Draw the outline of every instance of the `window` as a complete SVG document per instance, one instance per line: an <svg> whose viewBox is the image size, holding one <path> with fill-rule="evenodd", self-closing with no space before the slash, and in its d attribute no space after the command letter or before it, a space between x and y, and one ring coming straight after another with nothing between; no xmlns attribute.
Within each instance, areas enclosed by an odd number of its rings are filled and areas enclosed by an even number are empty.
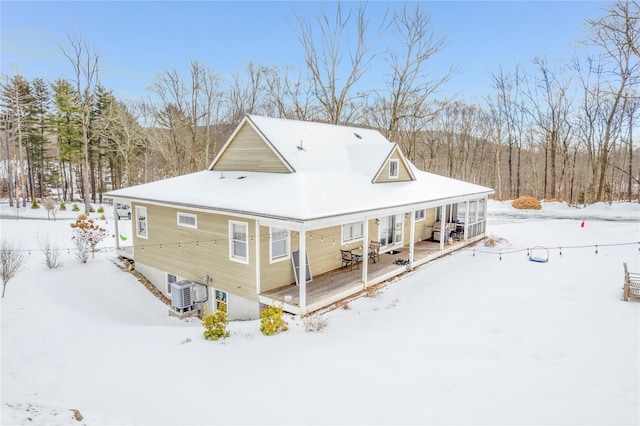
<svg viewBox="0 0 640 426"><path fill-rule="evenodd" d="M415 211L415 221L420 221L425 219L425 209L420 209Z"/></svg>
<svg viewBox="0 0 640 426"><path fill-rule="evenodd" d="M215 309L221 311L227 312L227 293L223 291L219 290L215 290Z"/></svg>
<svg viewBox="0 0 640 426"><path fill-rule="evenodd" d="M391 159L390 161L389 159L389 177L390 179L394 179L399 177L399 160L395 159Z"/></svg>
<svg viewBox="0 0 640 426"><path fill-rule="evenodd" d="M247 238L248 234L248 224L244 222L229 221L230 243L229 247L230 255L230 260L248 264L248 242Z"/></svg>
<svg viewBox="0 0 640 426"><path fill-rule="evenodd" d="M167 285L166 289L166 293L170 295L171 293L171 284L177 282L177 276L172 274L167 273L166 276L166 285Z"/></svg>
<svg viewBox="0 0 640 426"><path fill-rule="evenodd" d="M343 244L359 240L363 238L364 228L364 222L355 222L353 223L344 224L342 228L342 242Z"/></svg>
<svg viewBox="0 0 640 426"><path fill-rule="evenodd" d="M192 228L197 228L197 215L179 212L177 214L177 225Z"/></svg>
<svg viewBox="0 0 640 426"><path fill-rule="evenodd" d="M147 217L147 211L146 207L136 206L135 210L136 212L136 233L138 237L144 238L148 238Z"/></svg>
<svg viewBox="0 0 640 426"><path fill-rule="evenodd" d="M289 234L286 229L274 228L270 228L270 236L271 240L270 247L271 252L270 255L271 261L279 261L288 259L289 255Z"/></svg>

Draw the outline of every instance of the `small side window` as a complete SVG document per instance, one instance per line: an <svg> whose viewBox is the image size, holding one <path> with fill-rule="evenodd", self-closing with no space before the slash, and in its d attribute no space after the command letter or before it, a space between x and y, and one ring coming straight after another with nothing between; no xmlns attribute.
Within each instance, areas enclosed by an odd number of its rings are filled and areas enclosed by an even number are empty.
<svg viewBox="0 0 640 426"><path fill-rule="evenodd" d="M248 254L248 224L244 222L229 221L229 234L230 240L229 251L230 259L238 262L247 264L249 263Z"/></svg>
<svg viewBox="0 0 640 426"><path fill-rule="evenodd" d="M147 214L147 207L136 206L135 210L136 212L136 232L137 236L143 238L148 239Z"/></svg>
<svg viewBox="0 0 640 426"><path fill-rule="evenodd" d="M179 212L177 214L177 225L192 228L197 228L197 215Z"/></svg>
<svg viewBox="0 0 640 426"><path fill-rule="evenodd" d="M391 159L390 161L389 159L389 177L390 179L394 179L399 177L399 160L395 159Z"/></svg>
<svg viewBox="0 0 640 426"><path fill-rule="evenodd" d="M215 306L216 310L227 312L227 293L223 291L219 290L215 290Z"/></svg>

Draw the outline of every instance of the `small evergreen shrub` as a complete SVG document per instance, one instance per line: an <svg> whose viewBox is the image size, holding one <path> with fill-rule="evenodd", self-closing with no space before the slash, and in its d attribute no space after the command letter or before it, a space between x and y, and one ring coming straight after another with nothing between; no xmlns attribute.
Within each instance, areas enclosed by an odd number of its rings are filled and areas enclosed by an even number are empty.
<svg viewBox="0 0 640 426"><path fill-rule="evenodd" d="M103 206L101 206L97 209L97 213L103 214L104 213L104 209Z"/></svg>
<svg viewBox="0 0 640 426"><path fill-rule="evenodd" d="M40 207L40 206L36 198L33 198L32 201L31 208L34 209L39 209Z"/></svg>
<svg viewBox="0 0 640 426"><path fill-rule="evenodd" d="M64 211L66 211L67 210L66 205L64 202L65 201L61 201L59 206L59 210Z"/></svg>
<svg viewBox="0 0 640 426"><path fill-rule="evenodd" d="M72 211L80 211L80 209L77 203L74 203L72 209Z"/></svg>
<svg viewBox="0 0 640 426"><path fill-rule="evenodd" d="M532 210L538 210L542 209L540 201L533 197L529 196L522 196L517 199L513 201L512 206L517 209Z"/></svg>
<svg viewBox="0 0 640 426"><path fill-rule="evenodd" d="M92 213L96 212L95 211L94 207L92 206L90 206L89 212Z"/></svg>
<svg viewBox="0 0 640 426"><path fill-rule="evenodd" d="M288 323L283 318L283 311L282 307L278 307L271 304L260 311L260 330L264 335L269 336L288 330Z"/></svg>
<svg viewBox="0 0 640 426"><path fill-rule="evenodd" d="M202 320L202 324L205 329L203 333L205 339L216 341L220 339L224 339L229 337L230 333L227 329L228 323L226 309L220 309L213 313L205 314Z"/></svg>

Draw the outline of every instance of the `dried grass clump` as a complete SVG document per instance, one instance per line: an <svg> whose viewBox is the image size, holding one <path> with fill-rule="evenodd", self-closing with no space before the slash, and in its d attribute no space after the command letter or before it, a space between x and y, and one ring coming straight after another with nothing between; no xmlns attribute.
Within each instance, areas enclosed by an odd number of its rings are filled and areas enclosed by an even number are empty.
<svg viewBox="0 0 640 426"><path fill-rule="evenodd" d="M503 238L499 237L489 237L484 240L484 246L487 247L493 247L497 245L498 244L506 242L507 241Z"/></svg>
<svg viewBox="0 0 640 426"><path fill-rule="evenodd" d="M541 205L540 201L533 197L529 196L522 196L517 199L513 201L512 206L517 209L530 210L541 210Z"/></svg>

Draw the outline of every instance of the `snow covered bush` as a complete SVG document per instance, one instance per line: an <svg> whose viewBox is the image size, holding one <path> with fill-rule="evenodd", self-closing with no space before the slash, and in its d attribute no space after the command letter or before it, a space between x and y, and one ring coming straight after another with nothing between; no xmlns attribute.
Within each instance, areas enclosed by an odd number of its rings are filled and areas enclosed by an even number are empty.
<svg viewBox="0 0 640 426"><path fill-rule="evenodd" d="M228 323L226 309L220 309L216 311L217 312L205 314L202 320L202 324L205 329L204 334L205 339L215 341L229 337L230 333L227 329Z"/></svg>
<svg viewBox="0 0 640 426"><path fill-rule="evenodd" d="M62 207L64 203L60 203L60 208L52 197L47 197L45 200L44 204L47 211L47 219L49 220L52 215L55 222L58 209L59 208L62 210Z"/></svg>
<svg viewBox="0 0 640 426"><path fill-rule="evenodd" d="M541 205L540 201L533 197L529 196L522 196L517 199L513 201L512 206L517 209L532 210L541 210Z"/></svg>
<svg viewBox="0 0 640 426"><path fill-rule="evenodd" d="M22 267L24 260L24 253L19 245L15 245L3 239L0 245L0 273L2 280L3 287L2 292L2 299L5 294L6 286L8 283Z"/></svg>
<svg viewBox="0 0 640 426"><path fill-rule="evenodd" d="M95 223L93 219L88 219L80 217L76 221L70 225L73 230L74 235L72 238L76 243L76 248L78 251L82 251L83 247L90 249L93 257L95 254L96 246L103 240L109 236L109 235L106 229L101 227ZM81 261L84 259L79 256ZM82 262L85 263L86 259Z"/></svg>
<svg viewBox="0 0 640 426"><path fill-rule="evenodd" d="M38 237L38 240L40 248L45 257L45 263L49 269L54 269L62 266L61 256L61 252L58 248L53 246L47 235L46 237Z"/></svg>
<svg viewBox="0 0 640 426"><path fill-rule="evenodd" d="M260 330L264 335L269 336L288 330L288 323L283 318L283 309L274 305L270 305L260 311Z"/></svg>

